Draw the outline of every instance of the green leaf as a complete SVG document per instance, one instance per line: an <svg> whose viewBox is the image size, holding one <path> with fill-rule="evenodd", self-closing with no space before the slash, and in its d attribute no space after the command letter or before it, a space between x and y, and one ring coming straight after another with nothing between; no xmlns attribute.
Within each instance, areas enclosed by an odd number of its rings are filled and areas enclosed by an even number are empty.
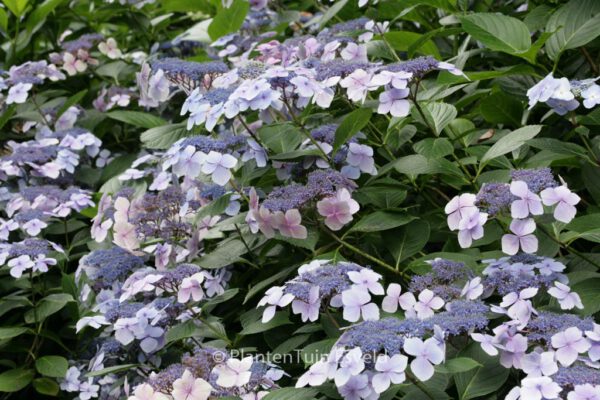
<svg viewBox="0 0 600 400"><path fill-rule="evenodd" d="M424 115L413 109L411 113L416 120L432 128L436 136L439 136L444 127L446 127L450 122L456 118L457 114L457 110L453 105L441 102L431 102L433 103L428 103L421 106Z"/></svg>
<svg viewBox="0 0 600 400"><path fill-rule="evenodd" d="M453 153L454 148L451 142L446 138L428 138L414 144L413 149L418 153L429 159L432 158L440 158L444 157Z"/></svg>
<svg viewBox="0 0 600 400"><path fill-rule="evenodd" d="M273 351L274 354L286 354L290 353L303 344L310 338L310 334L305 334L301 335L293 336L277 346Z"/></svg>
<svg viewBox="0 0 600 400"><path fill-rule="evenodd" d="M557 154L561 154L565 155L585 158L589 158L586 149L583 147L574 143L567 142L556 139L550 138L535 138L528 141L526 145L542 150L547 150Z"/></svg>
<svg viewBox="0 0 600 400"><path fill-rule="evenodd" d="M457 27L452 28L446 27L441 27L437 29L430 30L425 33L417 40L410 45L407 50L408 58L413 58L415 54L422 46L427 45L428 42L432 42L431 39L438 36L449 36L458 34L462 33L462 29ZM436 55L431 52L434 51L439 52L436 45L435 50L429 48L418 51L425 54L428 53L438 58L441 58L441 55Z"/></svg>
<svg viewBox="0 0 600 400"><path fill-rule="evenodd" d="M43 356L45 357L38 358L35 363L36 370L41 374L45 376L57 378L64 378L66 374L68 367L68 361L64 357L58 356Z"/></svg>
<svg viewBox="0 0 600 400"><path fill-rule="evenodd" d="M204 338L208 338L217 339L222 342L229 343L229 341L225 327L216 317L210 317L206 319L205 323L201 324L199 328L200 328L199 336ZM222 345L218 347L224 347Z"/></svg>
<svg viewBox="0 0 600 400"><path fill-rule="evenodd" d="M100 376L113 373L116 373L129 370L137 366L139 364L119 364L121 365L117 365L105 368L100 370L90 372L84 375L87 377L93 377Z"/></svg>
<svg viewBox="0 0 600 400"><path fill-rule="evenodd" d="M428 242L430 235L430 228L429 223L421 219L412 221L396 230L390 236L386 235L385 239L387 248L392 254L396 261L396 265L398 265L403 261L419 252Z"/></svg>
<svg viewBox="0 0 600 400"><path fill-rule="evenodd" d="M438 159L428 159L422 155L418 154L413 154L408 156L402 157L390 163L392 168L395 168L398 172L406 175L414 179L419 175L424 174L438 174L462 176L462 173L458 167L448 160L442 158ZM380 169L380 175L382 172Z"/></svg>
<svg viewBox="0 0 600 400"><path fill-rule="evenodd" d="M389 184L381 182L373 185L365 186L354 192L353 195L362 204L372 204L381 209L390 209L399 206L405 200L407 193L401 185L392 183Z"/></svg>
<svg viewBox="0 0 600 400"><path fill-rule="evenodd" d="M327 9L321 16L317 17L313 20L306 24L307 26L315 23L319 23L320 28L323 28L326 23L337 15L338 12L347 4L348 0L339 0L329 7Z"/></svg>
<svg viewBox="0 0 600 400"><path fill-rule="evenodd" d="M14 369L4 372L0 376L0 392L10 392L8 393L16 392L24 388L32 381L35 374L34 370L27 370L19 368L20 369Z"/></svg>
<svg viewBox="0 0 600 400"><path fill-rule="evenodd" d="M38 378L33 381L33 386L38 393L49 396L57 396L60 390L58 383L54 380L49 378Z"/></svg>
<svg viewBox="0 0 600 400"><path fill-rule="evenodd" d="M528 51L517 55L519 57L526 60L532 64L536 64L536 59L539 52L544 45L547 41L555 32L543 32L533 44Z"/></svg>
<svg viewBox="0 0 600 400"><path fill-rule="evenodd" d="M471 140L469 139L472 137L476 130L475 126L473 122L467 119L463 118L458 118L453 121L446 127L446 131L448 136L451 140L455 141L459 140L466 144L469 144Z"/></svg>
<svg viewBox="0 0 600 400"><path fill-rule="evenodd" d="M585 239L593 242L600 243L600 214L596 213L597 214L590 214L578 217L571 221L566 227L569 231L577 233L576 237Z"/></svg>
<svg viewBox="0 0 600 400"><path fill-rule="evenodd" d="M321 341L315 342L308 345L303 348L301 353L302 359L306 367L313 365L324 357L326 357L332 348L336 341L336 339L327 339Z"/></svg>
<svg viewBox="0 0 600 400"><path fill-rule="evenodd" d="M113 111L106 114L109 118L139 127L149 129L164 126L167 122L163 119L157 116L145 112L131 111L120 110L118 111Z"/></svg>
<svg viewBox="0 0 600 400"><path fill-rule="evenodd" d="M79 118L77 122L78 126L80 126L90 131L94 131L99 124L106 119L106 115L94 109L87 109L83 117Z"/></svg>
<svg viewBox="0 0 600 400"><path fill-rule="evenodd" d="M100 179L100 183L103 183L114 177L116 177L126 171L131 165L138 157L138 154L125 154L116 157L105 167L102 169L102 173Z"/></svg>
<svg viewBox="0 0 600 400"><path fill-rule="evenodd" d="M247 324L243 324L243 328L239 335L251 335L267 331L280 326L285 325L291 324L288 318L287 312L278 312L269 322L263 323L261 319L251 322Z"/></svg>
<svg viewBox="0 0 600 400"><path fill-rule="evenodd" d="M523 21L528 27L531 32L542 30L546 25L549 18L555 10L554 8L546 4L542 4L530 10L525 17Z"/></svg>
<svg viewBox="0 0 600 400"><path fill-rule="evenodd" d="M266 279L258 283L251 287L246 296L244 300L243 304L247 303L247 301L267 287L273 283L279 280L288 276L293 272L297 270L297 266L292 266L270 276Z"/></svg>
<svg viewBox="0 0 600 400"><path fill-rule="evenodd" d="M62 293L48 295L38 303L36 310L30 310L25 313L24 318L26 322L30 324L33 323L42 321L49 316L59 311L69 302L75 301L71 295Z"/></svg>
<svg viewBox="0 0 600 400"><path fill-rule="evenodd" d="M592 165L585 164L582 169L582 179L586 188L592 197L596 204L600 204L600 168Z"/></svg>
<svg viewBox="0 0 600 400"><path fill-rule="evenodd" d="M596 107L593 111L588 114L584 116L578 116L578 122L585 125L593 125L595 126L600 125L600 107Z"/></svg>
<svg viewBox="0 0 600 400"><path fill-rule="evenodd" d="M394 50L382 40L371 40L366 44L367 48L367 57L372 58L383 59L391 61L395 60Z"/></svg>
<svg viewBox="0 0 600 400"><path fill-rule="evenodd" d="M487 80L516 75L535 75L536 73L532 67L528 65L515 65L517 66L512 66L489 71L472 71L474 72L464 71L469 79L467 79L463 76L457 76L445 71L441 72L438 77L437 83L444 84L452 84L469 82L469 80L473 82L476 81Z"/></svg>
<svg viewBox="0 0 600 400"><path fill-rule="evenodd" d="M336 130L333 145L334 152L347 142L350 138L356 134L367 125L372 115L372 110L368 108L360 108L353 111L345 117Z"/></svg>
<svg viewBox="0 0 600 400"><path fill-rule="evenodd" d="M228 301L236 297L240 290L239 288L236 288L232 289L228 289L224 292L218 295L207 300L204 304L205 310L208 306L212 308L217 305Z"/></svg>
<svg viewBox="0 0 600 400"><path fill-rule="evenodd" d="M186 0L161 0L161 3L164 10L168 12L202 12L207 14L211 12L212 8L209 1L201 0L192 1Z"/></svg>
<svg viewBox="0 0 600 400"><path fill-rule="evenodd" d="M420 53L424 55L430 55L441 59L438 48L432 40L428 39L423 35L419 33L407 31L392 31L384 34L384 37L393 49L405 52L411 50L414 52ZM412 46L416 44L418 46Z"/></svg>
<svg viewBox="0 0 600 400"><path fill-rule="evenodd" d="M411 176L415 176L426 173L430 172L429 164L428 160L425 156L418 154L411 154L411 155L402 157L392 162L388 165L395 169L399 172ZM382 174L384 169L387 170L385 166L379 171L379 174Z"/></svg>
<svg viewBox="0 0 600 400"><path fill-rule="evenodd" d="M38 393L43 394L47 396L56 396L60 390L60 388L55 380L48 378L38 378L33 381L33 387Z"/></svg>
<svg viewBox="0 0 600 400"><path fill-rule="evenodd" d="M208 33L211 39L214 41L221 37L231 33L239 31L249 10L249 2L244 0L234 0L230 7L221 9L213 19L208 28Z"/></svg>
<svg viewBox="0 0 600 400"><path fill-rule="evenodd" d="M484 155L481 160L482 164L493 159L513 151L517 149L534 137L541 131L542 125L529 125L511 132L498 140Z"/></svg>
<svg viewBox="0 0 600 400"><path fill-rule="evenodd" d="M317 398L318 390L313 388L281 388L273 391L266 395L262 400L312 400Z"/></svg>
<svg viewBox="0 0 600 400"><path fill-rule="evenodd" d="M290 152L295 150L300 145L303 140L303 136L299 129L290 123L282 123L278 124L274 124L265 126L258 130L258 135L265 146L277 154Z"/></svg>
<svg viewBox="0 0 600 400"><path fill-rule="evenodd" d="M130 70L132 71L135 69L123 61L119 60L110 63L102 64L95 70L96 74L112 78L113 80L118 81L121 74L125 75L126 71Z"/></svg>
<svg viewBox="0 0 600 400"><path fill-rule="evenodd" d="M200 208L194 217L194 221L199 221L207 216L214 216L222 214L230 204L231 193L228 193L212 201L208 204Z"/></svg>
<svg viewBox="0 0 600 400"><path fill-rule="evenodd" d="M572 0L556 11L548 20L546 27L546 31L551 32L555 32L547 41L545 47L548 56L556 61L565 50L572 49L583 46L593 40L600 35L600 29L597 28L600 24L600 3L596 0Z"/></svg>
<svg viewBox="0 0 600 400"><path fill-rule="evenodd" d="M194 320L190 320L180 324L178 324L172 327L167 331L165 340L167 344L172 342L179 341L186 338L192 337L199 336L200 329L196 324Z"/></svg>
<svg viewBox="0 0 600 400"><path fill-rule="evenodd" d="M322 154L318 149L314 148L305 149L288 152L274 155L270 156L270 159L275 160L292 160L305 157L316 156L321 156Z"/></svg>
<svg viewBox="0 0 600 400"><path fill-rule="evenodd" d="M377 232L395 228L406 224L415 219L415 217L404 212L382 211L377 211L360 219L350 230L353 232Z"/></svg>
<svg viewBox="0 0 600 400"><path fill-rule="evenodd" d="M4 299L0 299L0 316L1 316L12 310L30 305L29 301L26 297L22 296L18 296L17 298Z"/></svg>
<svg viewBox="0 0 600 400"><path fill-rule="evenodd" d="M66 230L67 233L73 232L89 226L83 221L73 219L66 222L66 226L63 222L57 223L52 223L43 231L47 234L58 235L64 234Z"/></svg>
<svg viewBox="0 0 600 400"><path fill-rule="evenodd" d="M79 290L75 281L75 273L69 274L63 273L61 279L61 286L64 293L70 294L74 297L79 296ZM88 242L91 238L89 232L82 232L75 235L72 242L71 246L74 247L80 244L84 244Z"/></svg>
<svg viewBox="0 0 600 400"><path fill-rule="evenodd" d="M437 368L440 372L445 373L459 373L466 372L478 367L482 367L483 365L476 361L470 358L466 357L459 357L452 359L448 360Z"/></svg>
<svg viewBox="0 0 600 400"><path fill-rule="evenodd" d="M66 111L72 106L79 103L85 96L86 95L88 91L87 89L83 89L74 95L68 98L64 103L58 110L56 115L56 119L57 119Z"/></svg>
<svg viewBox="0 0 600 400"><path fill-rule="evenodd" d="M4 9L0 8L0 28L5 31L7 31L8 25L8 15L6 11Z"/></svg>
<svg viewBox="0 0 600 400"><path fill-rule="evenodd" d="M26 28L29 34L36 32L44 23L48 15L57 8L57 7L66 0L47 0L38 5L32 13L28 16L26 23Z"/></svg>
<svg viewBox="0 0 600 400"><path fill-rule="evenodd" d="M449 382L449 377L447 374L439 373L435 373L432 378L430 378L425 386L428 393L425 393L423 389L414 385L407 384L402 389L405 393L404 400L447 400L451 399L445 392Z"/></svg>
<svg viewBox="0 0 600 400"><path fill-rule="evenodd" d="M572 286L571 290L579 295L584 306L584 310L578 310L582 315L590 316L600 311L600 293L598 290L600 283L600 278L596 278L592 279L586 279L573 285Z"/></svg>
<svg viewBox="0 0 600 400"><path fill-rule="evenodd" d="M411 386L406 389L405 396L401 398L404 400L431 400L432 398L436 400L447 400L452 399L444 391L437 388L427 388L428 393L426 393L421 389L415 386Z"/></svg>
<svg viewBox="0 0 600 400"><path fill-rule="evenodd" d="M498 124L507 124L514 127L520 126L521 122L521 116L523 112L523 105L520 101L509 95L503 92L498 92L484 98L480 104L480 109L481 113L487 122Z"/></svg>
<svg viewBox="0 0 600 400"><path fill-rule="evenodd" d="M199 259L198 263L201 267L209 269L222 268L235 262L248 251L244 242L238 239L228 239L230 240L223 241L213 250Z"/></svg>
<svg viewBox="0 0 600 400"><path fill-rule="evenodd" d="M167 149L178 140L185 137L192 136L191 132L186 129L186 123L180 123L176 124L172 124L154 127L143 132L139 138L146 148L153 149Z"/></svg>
<svg viewBox="0 0 600 400"><path fill-rule="evenodd" d="M23 327L0 327L0 340L5 340L10 339L31 331L29 328Z"/></svg>
<svg viewBox="0 0 600 400"><path fill-rule="evenodd" d="M24 13L24 12L27 8L29 1L27 0L2 0L2 4L3 2L9 10L18 18L20 18Z"/></svg>
<svg viewBox="0 0 600 400"><path fill-rule="evenodd" d="M525 24L516 18L500 14L484 13L477 13L460 17L459 16L464 30L487 47L492 50L513 54L524 53L530 48L531 44L530 32Z"/></svg>
<svg viewBox="0 0 600 400"><path fill-rule="evenodd" d="M460 400L467 400L480 397L494 392L503 386L509 374L509 370L503 367L499 362L498 357L492 357L486 354L481 348L478 343L473 343L468 347L459 353L459 357L466 357L478 362L481 366L453 375L456 385Z"/></svg>
<svg viewBox="0 0 600 400"><path fill-rule="evenodd" d="M0 117L0 129L2 129L8 121L12 118L16 111L16 104L11 104L6 108L4 112Z"/></svg>

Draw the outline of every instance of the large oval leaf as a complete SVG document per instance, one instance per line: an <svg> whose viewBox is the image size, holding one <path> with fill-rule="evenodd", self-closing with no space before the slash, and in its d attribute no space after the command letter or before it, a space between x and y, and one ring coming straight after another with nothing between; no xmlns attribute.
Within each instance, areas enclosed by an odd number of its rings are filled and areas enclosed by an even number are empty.
<svg viewBox="0 0 600 400"><path fill-rule="evenodd" d="M59 311L68 303L74 301L73 297L69 294L61 293L53 294L47 296L40 301L36 307L36 310L30 310L25 313L25 322L29 323L40 322L49 316Z"/></svg>
<svg viewBox="0 0 600 400"><path fill-rule="evenodd" d="M123 122L132 125L139 127L148 129L157 127L162 126L166 124L165 120L157 116L145 112L131 111L119 110L117 111L113 111L106 114L109 118Z"/></svg>
<svg viewBox="0 0 600 400"><path fill-rule="evenodd" d="M318 392L316 389L310 388L284 388L273 391L266 396L262 400L310 400L315 399Z"/></svg>
<svg viewBox="0 0 600 400"><path fill-rule="evenodd" d="M143 132L140 137L141 141L145 146L146 148L155 149L166 149L178 140L187 136L191 136L191 133L186 128L184 123L177 124L172 124L154 127Z"/></svg>
<svg viewBox="0 0 600 400"><path fill-rule="evenodd" d="M542 125L529 125L531 126L526 126L511 132L497 141L484 155L481 160L482 164L495 158L508 153L519 148L529 140L536 136L541 131Z"/></svg>
<svg viewBox="0 0 600 400"><path fill-rule="evenodd" d="M545 47L547 53L550 58L556 60L563 51L576 48L585 45L600 35L600 2L596 0L571 0L569 3L562 7L549 18L546 27L546 31L551 32L555 32L547 41Z"/></svg>
<svg viewBox="0 0 600 400"><path fill-rule="evenodd" d="M297 127L289 123L281 123L279 124L274 124L262 127L258 131L258 135L265 146L277 154L291 152L295 150L303 140L303 136Z"/></svg>
<svg viewBox="0 0 600 400"><path fill-rule="evenodd" d="M499 362L498 357L492 357L486 354L477 343L473 343L468 347L459 353L459 357L465 357L471 359L482 365L464 372L455 374L454 378L459 396L460 400L467 400L483 396L496 391L504 384L509 374L509 370L503 367Z"/></svg>
<svg viewBox="0 0 600 400"><path fill-rule="evenodd" d="M16 392L26 387L32 380L35 374L33 370L17 369L13 369L0 374L0 392Z"/></svg>
<svg viewBox="0 0 600 400"><path fill-rule="evenodd" d="M338 127L335 133L335 137L333 145L335 151L349 139L367 125L372 115L372 110L367 108L361 108L353 111L345 117L341 124Z"/></svg>
<svg viewBox="0 0 600 400"><path fill-rule="evenodd" d="M212 21L212 22L208 27L208 32L212 40L215 40L227 34L235 32L240 29L249 10L249 2L242 0L234 0L232 4L228 7L226 7L219 11Z"/></svg>
<svg viewBox="0 0 600 400"><path fill-rule="evenodd" d="M453 105L441 102L432 102L424 105L421 109L423 114L413 110L412 115L415 119L432 129L437 137L439 136L442 130L457 117L457 110Z"/></svg>
<svg viewBox="0 0 600 400"><path fill-rule="evenodd" d="M491 50L499 51L511 54L516 54L526 52L531 46L530 32L525 24L518 19L504 15L489 13L478 13L469 15L460 18L464 30Z"/></svg>
<svg viewBox="0 0 600 400"><path fill-rule="evenodd" d="M45 356L36 360L35 365L36 368L39 373L45 376L57 378L64 378L68 368L68 361L64 357L58 356Z"/></svg>
<svg viewBox="0 0 600 400"><path fill-rule="evenodd" d="M377 211L364 217L355 224L351 229L351 231L362 232L373 232L382 231L395 228L406 224L415 219L415 217L403 212L381 211Z"/></svg>

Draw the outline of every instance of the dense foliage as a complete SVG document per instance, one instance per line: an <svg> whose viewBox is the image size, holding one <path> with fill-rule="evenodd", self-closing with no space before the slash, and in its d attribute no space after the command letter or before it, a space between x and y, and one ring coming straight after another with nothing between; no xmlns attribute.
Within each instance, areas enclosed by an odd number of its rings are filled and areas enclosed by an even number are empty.
<svg viewBox="0 0 600 400"><path fill-rule="evenodd" d="M3 398L127 399L132 400L282 399L421 399L600 400L600 254L600 84L600 3L596 0L344 0L340 1L210 0L2 0L0 19L2 69L0 73L0 394Z"/></svg>

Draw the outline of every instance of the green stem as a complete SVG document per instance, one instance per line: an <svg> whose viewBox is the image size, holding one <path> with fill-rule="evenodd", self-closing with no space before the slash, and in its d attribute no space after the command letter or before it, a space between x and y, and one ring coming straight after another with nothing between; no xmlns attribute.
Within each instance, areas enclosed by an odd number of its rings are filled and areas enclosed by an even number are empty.
<svg viewBox="0 0 600 400"><path fill-rule="evenodd" d="M590 66L594 74L594 75L598 75L599 71L599 69L590 54L585 47L580 47L580 50L586 59Z"/></svg>
<svg viewBox="0 0 600 400"><path fill-rule="evenodd" d="M449 202L451 199L443 192L435 186L431 186L430 188L434 191L440 196L445 199L446 202Z"/></svg>
<svg viewBox="0 0 600 400"><path fill-rule="evenodd" d="M600 264L599 264L593 260L569 245L560 241L560 240L556 238L552 235L542 226L538 224L538 229L544 233L547 236L561 247L570 253L571 253L594 266L600 270Z"/></svg>
<svg viewBox="0 0 600 400"><path fill-rule="evenodd" d="M230 346L232 345L232 344L231 340L225 335L224 337L223 332L222 332L216 328L204 318L199 315L196 315L196 318L205 325L206 325L208 329L215 333L217 337L223 340Z"/></svg>
<svg viewBox="0 0 600 400"><path fill-rule="evenodd" d="M20 17L16 16L14 17L16 18L15 31L14 38L13 38L8 59L8 64L10 65L14 62L16 61L17 55L17 45L20 29Z"/></svg>
<svg viewBox="0 0 600 400"><path fill-rule="evenodd" d="M238 119L243 126L246 130L258 144L259 144L267 151L269 151L268 147L264 146L258 137L255 132L252 131L252 130L247 124L243 118L239 115L238 114Z"/></svg>
<svg viewBox="0 0 600 400"><path fill-rule="evenodd" d="M66 219L63 219L64 234L65 238L65 243L67 248L70 249L70 244L68 232L68 223Z"/></svg>
<svg viewBox="0 0 600 400"><path fill-rule="evenodd" d="M240 238L240 239L248 252L252 258L255 263L257 260L257 259L252 249L248 244L244 238L242 234L241 230L238 225L239 224L234 224L234 226Z"/></svg>
<svg viewBox="0 0 600 400"><path fill-rule="evenodd" d="M375 27L381 38L384 43L397 62L400 62L401 60L398 56L394 48L393 48L385 37L385 35L375 24Z"/></svg>
<svg viewBox="0 0 600 400"><path fill-rule="evenodd" d="M418 92L420 84L420 81L416 81L414 93L412 93L409 97L413 102L423 121L435 136L437 136L435 129L432 127L425 115L417 99Z"/></svg>
<svg viewBox="0 0 600 400"><path fill-rule="evenodd" d="M50 125L43 112L37 102L36 103L35 95L32 95L31 98L33 104L35 108L42 118L44 125L48 126Z"/></svg>
<svg viewBox="0 0 600 400"><path fill-rule="evenodd" d="M235 182L232 177L229 182L236 192L245 200L247 204L250 204L250 201L246 194L241 189Z"/></svg>
<svg viewBox="0 0 600 400"><path fill-rule="evenodd" d="M436 400L432 393L430 393L426 386L415 377L411 372L405 370L405 374L408 379L409 380L423 392L426 396L432 400Z"/></svg>
<svg viewBox="0 0 600 400"><path fill-rule="evenodd" d="M333 316L330 312L328 308L326 306L325 308L325 312L328 317L334 325L339 331L340 327L340 326Z"/></svg>
<svg viewBox="0 0 600 400"><path fill-rule="evenodd" d="M41 325L39 322L37 306L36 302L36 298L35 287L33 279L33 270L29 270L29 277L31 288L31 301L33 309L35 329L34 338L30 347L28 353L25 363L29 365L37 359L36 350L38 344L39 336L40 331L41 333Z"/></svg>
<svg viewBox="0 0 600 400"><path fill-rule="evenodd" d="M345 241L340 238L335 234L328 229L324 228L323 230L336 241L343 246L369 260L385 268L391 272L404 278L406 278L406 274L399 270L398 270L391 265L367 253Z"/></svg>
<svg viewBox="0 0 600 400"><path fill-rule="evenodd" d="M290 106L284 92L284 99L283 103L284 103L291 117L294 122L300 129L302 133L317 149L321 153L321 157L326 161L327 161L332 168L334 167L332 162L326 152L322 148L319 144L312 136L309 131L305 128L304 124L298 119Z"/></svg>

